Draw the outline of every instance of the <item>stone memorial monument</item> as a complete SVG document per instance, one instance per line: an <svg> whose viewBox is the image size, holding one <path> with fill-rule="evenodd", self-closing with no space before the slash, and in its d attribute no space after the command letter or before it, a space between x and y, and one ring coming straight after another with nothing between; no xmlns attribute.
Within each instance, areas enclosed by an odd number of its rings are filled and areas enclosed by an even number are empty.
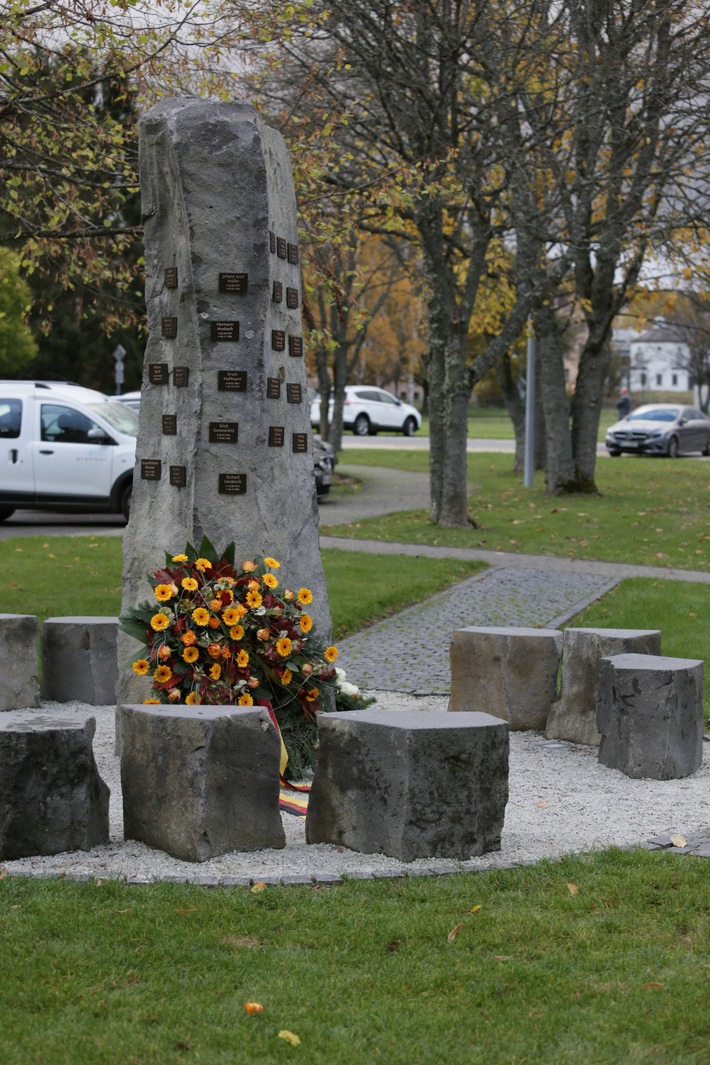
<svg viewBox="0 0 710 1065"><path fill-rule="evenodd" d="M145 238L146 299L149 335L145 356L131 514L124 538L123 611L152 594L145 576L163 565L165 551L180 553L188 542L198 547L205 534L218 551L234 540L239 561L264 552L280 561L279 579L286 587L308 586L314 595L311 613L320 631L329 638L330 620L318 540L318 513L314 481L301 314L301 276L294 187L285 143L248 104L167 98L147 113L140 123L140 172ZM118 702L140 702L145 687L123 667L135 648L134 640L120 634Z"/></svg>

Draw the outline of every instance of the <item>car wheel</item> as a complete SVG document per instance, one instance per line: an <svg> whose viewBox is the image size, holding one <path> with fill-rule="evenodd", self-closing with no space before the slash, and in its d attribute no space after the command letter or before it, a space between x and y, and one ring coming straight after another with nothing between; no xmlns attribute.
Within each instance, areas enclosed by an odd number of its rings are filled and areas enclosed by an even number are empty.
<svg viewBox="0 0 710 1065"><path fill-rule="evenodd" d="M2 507L4 508L0 508L0 522L7 520L15 512L15 508L6 508Z"/></svg>
<svg viewBox="0 0 710 1065"><path fill-rule="evenodd" d="M621 453L619 450L609 450L609 453L610 457L620 457Z"/></svg>
<svg viewBox="0 0 710 1065"><path fill-rule="evenodd" d="M710 435L706 440L706 442L702 452L703 456L710 456Z"/></svg>
<svg viewBox="0 0 710 1065"><path fill-rule="evenodd" d="M416 422L414 418L410 416L405 421L402 432L404 436L410 437L413 436L416 431L417 427Z"/></svg>
<svg viewBox="0 0 710 1065"><path fill-rule="evenodd" d="M676 436L672 436L668 443L667 454L669 458L675 458L678 456L679 450L678 438Z"/></svg>
<svg viewBox="0 0 710 1065"><path fill-rule="evenodd" d="M120 508L121 512L126 520L129 520L131 506L132 492L132 484L129 484L124 491L121 497Z"/></svg>
<svg viewBox="0 0 710 1065"><path fill-rule="evenodd" d="M370 429L370 423L366 414L359 414L356 418L353 424L353 435L364 436L369 435Z"/></svg>

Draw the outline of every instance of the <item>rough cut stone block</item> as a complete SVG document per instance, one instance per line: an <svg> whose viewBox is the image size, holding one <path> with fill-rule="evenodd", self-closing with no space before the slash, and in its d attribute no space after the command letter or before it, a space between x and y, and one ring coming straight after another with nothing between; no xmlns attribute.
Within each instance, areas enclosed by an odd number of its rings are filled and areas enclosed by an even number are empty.
<svg viewBox="0 0 710 1065"><path fill-rule="evenodd" d="M543 729L555 694L562 643L562 633L557 630L516 627L485 627L469 626L454 631L450 647L451 677L450 711L475 711L489 714L507 721L511 730Z"/></svg>
<svg viewBox="0 0 710 1065"><path fill-rule="evenodd" d="M230 851L247 851L286 846L279 808L279 771L280 741L265 709L256 707L216 706L172 706L148 704L118 706L122 737L121 770L125 838L136 839L183 860L200 862Z"/></svg>
<svg viewBox="0 0 710 1065"><path fill-rule="evenodd" d="M8 860L27 856L55 854L77 849L86 850L109 841L109 789L99 775L93 752L92 742L95 731L95 718L65 719L59 716L28 712L12 712L0 716L0 858Z"/></svg>
<svg viewBox="0 0 710 1065"><path fill-rule="evenodd" d="M118 619L114 617L67 616L46 619L41 629L41 655L42 667L41 694L43 699L61 702L79 701L93 705L110 705L116 703L116 688L118 677L117 646Z"/></svg>
<svg viewBox="0 0 710 1065"><path fill-rule="evenodd" d="M602 659L600 663L599 698L597 720L601 735L598 759L601 764L620 770L631 778L674 779L690 775L700 767L702 760L704 714L703 709L703 661L638 654L624 654Z"/></svg>
<svg viewBox="0 0 710 1065"><path fill-rule="evenodd" d="M37 617L30 615L0 614L0 644L3 666L0 687L0 712L36 706L39 700L37 647Z"/></svg>
<svg viewBox="0 0 710 1065"><path fill-rule="evenodd" d="M596 721L599 678L599 664L602 657L631 653L646 655L659 655L661 651L661 632L656 630L609 629L599 628L566 628L563 633L561 697L551 708L546 729L547 738L597 746L601 740Z"/></svg>
<svg viewBox="0 0 710 1065"><path fill-rule="evenodd" d="M479 713L442 714L435 711L393 712L366 710L318 716L320 753L309 801L306 822L306 842L342 845L362 853L383 853L407 862L419 858L442 857L463 859L499 848L508 794L509 727L498 718Z"/></svg>

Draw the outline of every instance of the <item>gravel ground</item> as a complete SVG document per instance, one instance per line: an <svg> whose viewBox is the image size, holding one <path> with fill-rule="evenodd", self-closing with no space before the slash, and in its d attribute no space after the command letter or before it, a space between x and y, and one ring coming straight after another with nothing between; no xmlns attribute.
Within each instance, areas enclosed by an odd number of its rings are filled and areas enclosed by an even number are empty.
<svg viewBox="0 0 710 1065"><path fill-rule="evenodd" d="M265 882L334 882L345 876L360 878L479 870L557 857L566 853L642 843L652 837L683 833L686 837L710 839L710 762L706 752L702 767L691 777L676 781L634 780L598 764L596 748L547 741L541 732L511 733L510 788L501 851L462 862L433 859L406 863L381 855L363 855L330 845L306 845L305 819L283 814L287 845L284 849L228 854L199 865L180 861L139 843L123 839L119 762L114 753L114 707L48 703L34 711L60 717L95 716L97 726L94 748L99 771L110 788L110 843L92 850L5 862L8 875L122 878L139 883L156 880L196 881L211 884ZM439 696L418 697L388 692L372 692L377 698L376 706L389 710L434 709L446 712L448 698Z"/></svg>

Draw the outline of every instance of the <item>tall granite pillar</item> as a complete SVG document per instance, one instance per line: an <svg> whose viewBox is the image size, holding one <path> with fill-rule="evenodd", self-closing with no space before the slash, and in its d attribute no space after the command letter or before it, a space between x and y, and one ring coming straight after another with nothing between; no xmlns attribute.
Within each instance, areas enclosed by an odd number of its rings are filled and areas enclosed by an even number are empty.
<svg viewBox="0 0 710 1065"><path fill-rule="evenodd" d="M204 533L218 550L234 540L239 561L263 552L280 560L279 579L288 587L308 586L315 595L310 612L322 634L330 636L330 619L320 554L301 316L301 282L294 188L286 145L250 105L169 98L148 111L140 123L140 172L145 238L146 299L149 334L145 357L131 514L124 538L123 610L152 594L145 577L164 563L164 551L181 552L187 541L198 547ZM120 634L118 702L142 701L145 687L124 666L137 644Z"/></svg>

